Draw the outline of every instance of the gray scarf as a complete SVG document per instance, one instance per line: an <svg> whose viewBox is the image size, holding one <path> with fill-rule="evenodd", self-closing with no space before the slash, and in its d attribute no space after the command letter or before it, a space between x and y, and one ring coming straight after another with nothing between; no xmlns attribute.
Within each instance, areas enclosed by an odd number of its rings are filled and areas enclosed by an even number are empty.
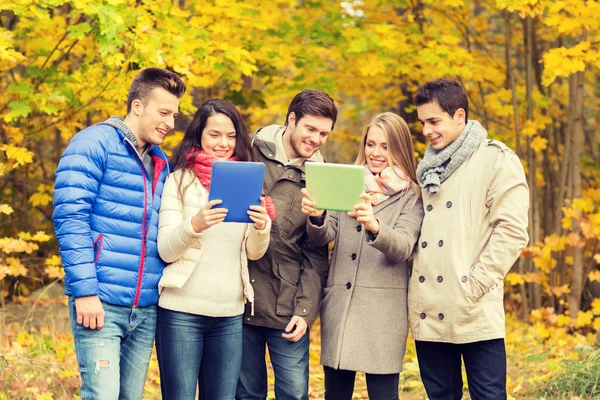
<svg viewBox="0 0 600 400"><path fill-rule="evenodd" d="M430 143L426 150L423 159L417 167L416 173L419 183L423 190L429 194L434 194L439 192L440 185L469 157L487 136L487 132L478 121L473 120L469 120L458 139L441 150L434 150Z"/></svg>

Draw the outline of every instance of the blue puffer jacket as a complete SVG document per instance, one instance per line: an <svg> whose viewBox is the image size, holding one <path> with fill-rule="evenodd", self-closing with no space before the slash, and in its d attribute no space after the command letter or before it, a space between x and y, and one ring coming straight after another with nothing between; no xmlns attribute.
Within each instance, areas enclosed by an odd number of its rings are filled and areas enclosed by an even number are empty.
<svg viewBox="0 0 600 400"><path fill-rule="evenodd" d="M74 297L98 295L102 302L122 306L149 306L158 304L158 283L161 277L164 265L157 252L158 215L164 182L168 173L168 157L156 146L150 151L155 164L153 182L148 181L148 174L138 154L131 143L122 132L109 125L99 124L87 128L75 135L64 152L56 171L53 222L65 271L65 293Z"/></svg>

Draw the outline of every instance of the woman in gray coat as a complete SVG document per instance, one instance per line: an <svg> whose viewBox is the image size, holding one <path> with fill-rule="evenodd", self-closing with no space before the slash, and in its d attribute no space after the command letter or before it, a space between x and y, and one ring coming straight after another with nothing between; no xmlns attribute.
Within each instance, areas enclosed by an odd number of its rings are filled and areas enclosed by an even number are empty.
<svg viewBox="0 0 600 400"><path fill-rule="evenodd" d="M415 173L416 165L410 131L404 120L396 114L387 112L374 117L364 130L356 163L365 166L365 193L361 196L365 202L356 204L353 212L343 213L316 210L308 192L303 188L302 211L309 216L307 232L318 247L335 240L333 253L321 308L321 362L324 366L325 380L325 396L327 400L352 399L356 371L365 371L369 399L398 399L399 373L402 369L408 331L407 306L408 259L418 238L423 216L423 210Z"/></svg>

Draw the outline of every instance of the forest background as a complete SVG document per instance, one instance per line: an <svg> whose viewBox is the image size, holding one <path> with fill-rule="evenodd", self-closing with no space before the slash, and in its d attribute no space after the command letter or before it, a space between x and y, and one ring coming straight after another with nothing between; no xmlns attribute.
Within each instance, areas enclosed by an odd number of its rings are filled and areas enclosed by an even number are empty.
<svg viewBox="0 0 600 400"><path fill-rule="evenodd" d="M367 0L341 1L311 0L171 0L7 0L0 7L0 398L72 398L78 395L78 375L68 323L64 322L64 296L60 296L63 271L51 224L54 171L66 144L77 131L114 115L124 115L128 86L140 67L161 66L182 74L188 86L175 132L164 141L168 151L178 143L197 106L207 98L222 97L239 106L250 129L284 121L287 106L294 94L305 88L321 88L332 95L340 107L340 120L323 151L328 161L353 163L362 127L377 113L393 110L410 124L419 158L426 147L412 101L420 83L443 76L458 79L469 91L470 117L479 120L493 138L503 141L518 153L526 170L530 189L530 244L505 280L509 369L508 387L511 398L600 398L600 248L600 137L597 133L600 83L600 3L592 0ZM409 348L401 385L404 398L424 398L412 344ZM312 332L311 397L322 398L322 373L318 366L318 324ZM146 388L149 399L158 397L158 374L154 359ZM366 396L362 377L356 395Z"/></svg>

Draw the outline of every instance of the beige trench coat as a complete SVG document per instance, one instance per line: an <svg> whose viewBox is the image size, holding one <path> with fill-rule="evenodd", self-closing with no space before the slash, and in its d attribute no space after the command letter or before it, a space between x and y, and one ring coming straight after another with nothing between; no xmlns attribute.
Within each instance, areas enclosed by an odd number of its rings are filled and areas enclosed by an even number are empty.
<svg viewBox="0 0 600 400"><path fill-rule="evenodd" d="M409 309L411 329L415 340L455 343L467 343L505 337L505 321L503 303L503 279L529 241L527 232L529 196L524 171L519 159L506 145L496 141L484 140L471 156L442 184L439 193L431 195L423 192L423 203L425 214L409 285Z"/></svg>
<svg viewBox="0 0 600 400"><path fill-rule="evenodd" d="M422 203L413 190L409 188L374 207L375 218L380 221L380 232L374 241L372 234L364 229L362 225L345 213L327 213L323 226L317 227L308 220L307 229L310 239L319 245L335 240L335 244L321 308L321 364L338 369L360 371L376 374L388 374L401 372L408 332L407 297L408 275L407 260L413 251L419 232L423 215Z"/></svg>

